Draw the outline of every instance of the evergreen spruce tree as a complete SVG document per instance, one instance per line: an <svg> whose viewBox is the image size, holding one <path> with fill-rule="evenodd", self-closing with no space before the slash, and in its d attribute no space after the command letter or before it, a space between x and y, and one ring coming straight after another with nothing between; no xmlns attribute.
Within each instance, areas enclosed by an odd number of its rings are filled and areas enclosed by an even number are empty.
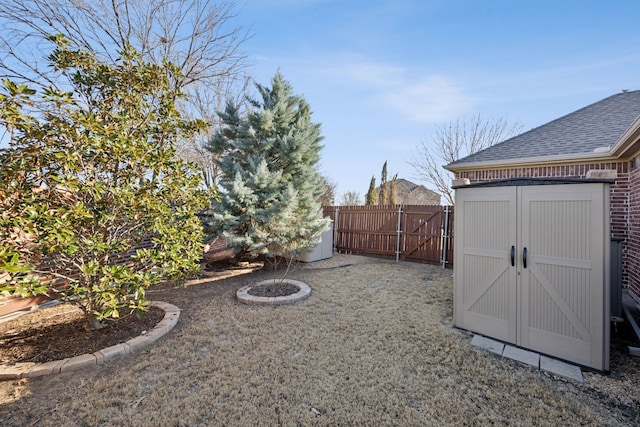
<svg viewBox="0 0 640 427"><path fill-rule="evenodd" d="M387 182L387 164L386 160L382 168L381 177L379 204L381 205L385 205L389 204L389 198Z"/></svg>
<svg viewBox="0 0 640 427"><path fill-rule="evenodd" d="M236 250L236 261L248 254L267 253L276 248L284 255L292 257L315 245L320 234L328 228L328 220L323 218L322 210L318 201L324 190L323 181L317 170L321 148L320 124L311 123L311 112L308 103L300 96L293 95L291 85L278 73L272 78L272 88L256 84L262 100L250 100L250 108L242 115L237 105L229 103L224 112L219 113L222 125L209 143L207 148L219 157L218 163L222 176L220 183L220 203L205 221L205 227L216 235L226 237L228 246Z"/></svg>
<svg viewBox="0 0 640 427"><path fill-rule="evenodd" d="M365 205L377 205L377 197L376 184L375 177L372 177L370 182L370 186L367 193L365 197Z"/></svg>

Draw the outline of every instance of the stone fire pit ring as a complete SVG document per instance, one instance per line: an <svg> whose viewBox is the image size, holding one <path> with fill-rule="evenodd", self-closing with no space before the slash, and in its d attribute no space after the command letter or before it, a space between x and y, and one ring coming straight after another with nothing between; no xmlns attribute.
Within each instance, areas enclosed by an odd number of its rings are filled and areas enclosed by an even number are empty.
<svg viewBox="0 0 640 427"><path fill-rule="evenodd" d="M308 298L311 294L311 288L306 284L300 281L289 279L268 279L245 286L239 289L236 293L236 298L243 303L253 305L289 305ZM273 284L280 281L298 288L299 290L292 294L286 296L266 297L250 295L249 292L251 288L260 286Z"/></svg>

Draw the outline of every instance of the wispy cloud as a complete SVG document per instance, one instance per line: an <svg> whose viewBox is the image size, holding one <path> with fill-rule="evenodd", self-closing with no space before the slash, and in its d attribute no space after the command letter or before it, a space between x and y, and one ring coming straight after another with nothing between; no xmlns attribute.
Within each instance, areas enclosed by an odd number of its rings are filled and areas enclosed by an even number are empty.
<svg viewBox="0 0 640 427"><path fill-rule="evenodd" d="M264 65L268 63L284 67L286 77L290 72L294 79L304 86L326 94L331 92L331 100L342 106L348 104L358 108L367 107L396 116L395 120L403 120L421 124L437 123L471 113L474 107L475 99L454 76L449 76L443 73L435 73L408 66L372 61L357 55L312 55L308 56L271 58L263 57L259 61Z"/></svg>
<svg viewBox="0 0 640 427"><path fill-rule="evenodd" d="M383 88L402 84L402 76L406 73L406 69L402 67L349 58L334 60L335 65L329 69L336 76L347 79L362 85L366 85Z"/></svg>
<svg viewBox="0 0 640 427"><path fill-rule="evenodd" d="M439 122L468 113L471 109L472 100L452 79L439 75L427 75L416 81L407 81L390 91L382 94L382 99L390 106L413 121L426 123Z"/></svg>
<svg viewBox="0 0 640 427"><path fill-rule="evenodd" d="M428 73L400 66L364 61L350 61L341 63L331 68L332 73L341 77L369 90L370 97L382 106L387 107L415 122L426 123L439 122L457 116L470 113L474 100L454 78L441 74Z"/></svg>

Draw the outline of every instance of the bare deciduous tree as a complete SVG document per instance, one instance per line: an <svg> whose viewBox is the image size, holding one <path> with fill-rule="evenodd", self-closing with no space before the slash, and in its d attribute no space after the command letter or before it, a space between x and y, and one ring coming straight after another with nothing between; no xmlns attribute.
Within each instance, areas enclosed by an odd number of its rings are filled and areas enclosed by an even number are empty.
<svg viewBox="0 0 640 427"><path fill-rule="evenodd" d="M443 166L489 147L516 135L522 131L523 125L519 123L509 124L505 118L491 119L485 119L478 114L468 119L458 118L437 127L431 139L422 141L417 148L418 152L415 160L408 162L415 169L419 178L433 185L436 191L443 195L449 204L454 205L453 191L450 187L453 175L442 167Z"/></svg>
<svg viewBox="0 0 640 427"><path fill-rule="evenodd" d="M219 88L213 91L205 90L201 87L196 87L191 93L189 105L196 113L183 113L183 115L191 118L198 117L207 122L209 126L206 130L188 139L184 139L178 144L177 153L180 157L198 166L202 173L205 184L208 188L213 188L216 184L216 180L219 175L219 171L215 161L215 155L204 148L213 135L219 123L219 118L215 111L223 111L225 100L232 100L237 105L242 105L249 81L248 77L240 86L226 80L221 80Z"/></svg>
<svg viewBox="0 0 640 427"><path fill-rule="evenodd" d="M233 25L235 2L231 0L40 0L1 0L0 5L0 24L3 28L0 39L0 76L43 88L50 86L60 87L59 74L55 74L43 53L51 50L46 44L50 35L63 34L73 45L90 52L101 61L112 65L126 46L132 46L140 53L145 61L158 64L168 61L180 68L181 74L173 77L172 85L186 95L186 100L178 108L186 118L198 117L208 121L213 128L216 123L215 109L222 109L227 98L244 92L249 78L245 75L246 57L240 48L249 35ZM212 167L212 161L201 147L202 140L209 140L206 135L198 139L181 141L180 153L188 160L194 161L201 167L207 184L213 184L217 172Z"/></svg>
<svg viewBox="0 0 640 427"><path fill-rule="evenodd" d="M30 81L35 84L43 84L43 78L51 81L53 74L49 68L43 65L46 61L41 52L42 43L51 35L62 34L75 45L92 53L106 62L113 63L124 48L129 45L133 47L150 63L160 63L165 60L179 67L183 74L175 84L180 88L184 88L195 82L217 81L222 77L231 77L244 67L245 56L240 52L240 46L247 37L239 28L227 28L233 16L234 1L152 0L3 0L0 9L0 22L3 27L0 44L5 55L0 58L0 69L11 79Z"/></svg>
<svg viewBox="0 0 640 427"><path fill-rule="evenodd" d="M335 195L337 184L334 180L326 176L322 175L320 178L324 187L324 192L321 196L319 201L322 206L332 206L335 202Z"/></svg>
<svg viewBox="0 0 640 427"><path fill-rule="evenodd" d="M341 195L339 206L353 206L362 205L362 201L361 197L359 193L354 191L347 191Z"/></svg>

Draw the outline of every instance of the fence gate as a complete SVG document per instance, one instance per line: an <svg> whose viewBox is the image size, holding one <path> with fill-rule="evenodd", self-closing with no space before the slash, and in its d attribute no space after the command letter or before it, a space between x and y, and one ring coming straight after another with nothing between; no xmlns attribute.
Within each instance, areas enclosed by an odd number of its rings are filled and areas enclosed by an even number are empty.
<svg viewBox="0 0 640 427"><path fill-rule="evenodd" d="M334 220L334 247L336 251L386 256L401 260L417 261L438 264L449 268L453 266L453 249L452 240L453 208L449 206L421 205L404 205L400 206L336 206L324 207L324 214Z"/></svg>
<svg viewBox="0 0 640 427"><path fill-rule="evenodd" d="M450 240L453 217L453 210L448 206L407 206L402 210L401 227L402 242L400 254L400 259L436 262L442 263L444 267L452 265L452 247Z"/></svg>

